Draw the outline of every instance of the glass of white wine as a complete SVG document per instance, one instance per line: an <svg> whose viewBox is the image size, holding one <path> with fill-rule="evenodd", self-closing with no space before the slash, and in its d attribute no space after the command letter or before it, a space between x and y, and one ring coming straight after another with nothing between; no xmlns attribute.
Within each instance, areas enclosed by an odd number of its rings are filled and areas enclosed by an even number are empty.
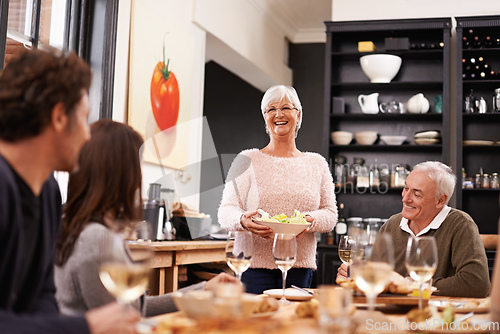
<svg viewBox="0 0 500 334"><path fill-rule="evenodd" d="M338 250L338 254L340 259L347 267L347 274L350 278L350 265L352 265L354 260L354 254L356 243L356 237L347 235L342 235L339 241Z"/></svg>
<svg viewBox="0 0 500 334"><path fill-rule="evenodd" d="M411 278L419 283L419 309L422 310L422 290L423 284L431 279L436 271L438 260L437 247L435 237L423 236L421 237L414 237L408 239L405 262L407 270Z"/></svg>
<svg viewBox="0 0 500 334"><path fill-rule="evenodd" d="M112 295L116 298L119 303L127 306L145 293L148 285L149 274L154 253L151 244L151 236L149 224L145 221L128 223L112 233L107 243L103 245L102 254L102 261L99 267L99 276L104 286L108 291Z"/></svg>
<svg viewBox="0 0 500 334"><path fill-rule="evenodd" d="M241 281L241 277L243 273L250 267L253 254L253 242L252 233L248 231L233 231L229 233L226 245L226 258L228 266L233 270L239 280Z"/></svg>
<svg viewBox="0 0 500 334"><path fill-rule="evenodd" d="M288 270L293 267L295 263L297 254L297 245L296 238L295 234L290 234L276 233L274 238L273 249L273 254L275 262L278 267L282 272L283 288L283 293L282 297L278 302L283 305L291 304L291 302L286 299L286 279Z"/></svg>
<svg viewBox="0 0 500 334"><path fill-rule="evenodd" d="M373 243L357 242L356 247L354 261L352 265L352 274L356 284L359 289L364 292L368 302L368 308L370 312L374 312L376 298L386 287L389 283L394 266L394 253L392 240L388 234L382 233L377 235Z"/></svg>

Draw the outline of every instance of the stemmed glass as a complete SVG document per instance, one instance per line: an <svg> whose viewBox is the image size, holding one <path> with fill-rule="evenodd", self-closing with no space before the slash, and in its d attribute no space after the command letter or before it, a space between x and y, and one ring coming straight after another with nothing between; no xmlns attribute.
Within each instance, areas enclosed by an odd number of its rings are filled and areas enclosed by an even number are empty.
<svg viewBox="0 0 500 334"><path fill-rule="evenodd" d="M127 307L146 292L151 264L154 254L151 244L151 230L149 224L145 221L115 224L114 231L103 244L101 251L101 256L102 260L99 267L99 276L104 286L108 291L112 295L117 299L117 302Z"/></svg>
<svg viewBox="0 0 500 334"><path fill-rule="evenodd" d="M253 254L253 242L252 233L248 231L233 231L229 233L226 245L226 258L228 266L233 270L239 280L241 281L242 272L243 273L250 267Z"/></svg>
<svg viewBox="0 0 500 334"><path fill-rule="evenodd" d="M431 279L435 272L437 267L438 258L436 241L434 237L430 237L417 237L409 238L407 246L405 264L408 271L412 279L419 282L419 310L422 310L422 290L423 284Z"/></svg>
<svg viewBox="0 0 500 334"><path fill-rule="evenodd" d="M365 293L368 303L368 308L370 312L374 312L376 298L386 287L389 283L394 265L394 256L392 240L388 234L380 233L370 244L372 238L365 239L370 242L357 242L355 249L355 257L352 266L352 273L356 284L359 289Z"/></svg>
<svg viewBox="0 0 500 334"><path fill-rule="evenodd" d="M290 234L276 233L274 238L273 249L273 254L275 262L278 267L282 272L283 288L283 293L282 298L278 301L282 305L292 304L285 297L286 279L288 270L295 264L297 252L297 245L296 238L295 234Z"/></svg>
<svg viewBox="0 0 500 334"><path fill-rule="evenodd" d="M350 267L353 263L354 259L356 243L356 237L347 235L342 235L339 241L338 250L339 257L342 262L347 266L347 272L349 278L350 276Z"/></svg>

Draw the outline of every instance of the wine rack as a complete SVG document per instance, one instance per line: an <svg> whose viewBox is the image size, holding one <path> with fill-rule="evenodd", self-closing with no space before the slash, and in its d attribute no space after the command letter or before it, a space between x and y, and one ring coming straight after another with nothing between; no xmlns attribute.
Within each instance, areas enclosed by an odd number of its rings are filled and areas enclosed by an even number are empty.
<svg viewBox="0 0 500 334"><path fill-rule="evenodd" d="M481 169L485 174L500 173L500 132L498 131L500 122L500 112L493 111L493 96L495 89L500 88L500 16L476 16L474 17L456 17L457 24L456 31L457 43L457 62L456 66L457 78L457 92L456 96L457 112L457 159L456 164L457 168L464 168L467 177L474 177ZM456 207L470 214L478 226L481 234L497 234L498 220L500 215L499 202L500 189L462 189L463 175L459 175L456 193ZM482 98L487 110L479 110L475 101ZM476 63L475 68L468 67L472 62Z"/></svg>

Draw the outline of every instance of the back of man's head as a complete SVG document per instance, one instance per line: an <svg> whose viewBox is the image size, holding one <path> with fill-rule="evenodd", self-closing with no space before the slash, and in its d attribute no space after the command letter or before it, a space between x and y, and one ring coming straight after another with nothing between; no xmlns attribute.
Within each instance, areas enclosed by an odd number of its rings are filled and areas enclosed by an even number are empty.
<svg viewBox="0 0 500 334"><path fill-rule="evenodd" d="M73 53L49 52L36 49L22 52L10 60L8 64L0 75L0 139L9 142L14 142L35 136L41 133L50 121L53 108L58 103L62 103L68 115L72 114L75 107L81 99L83 92L89 92L91 80L91 72L89 67L86 63Z"/></svg>

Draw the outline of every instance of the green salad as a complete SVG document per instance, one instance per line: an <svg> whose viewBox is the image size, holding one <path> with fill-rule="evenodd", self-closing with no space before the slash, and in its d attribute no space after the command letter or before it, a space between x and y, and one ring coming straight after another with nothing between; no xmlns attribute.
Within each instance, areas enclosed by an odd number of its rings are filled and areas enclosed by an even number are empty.
<svg viewBox="0 0 500 334"><path fill-rule="evenodd" d="M263 213L261 219L262 221L269 222L274 222L292 224L308 224L308 223L305 218L305 214L302 214L297 210L295 208L294 213L291 217L287 217L284 213L270 217L268 213Z"/></svg>

